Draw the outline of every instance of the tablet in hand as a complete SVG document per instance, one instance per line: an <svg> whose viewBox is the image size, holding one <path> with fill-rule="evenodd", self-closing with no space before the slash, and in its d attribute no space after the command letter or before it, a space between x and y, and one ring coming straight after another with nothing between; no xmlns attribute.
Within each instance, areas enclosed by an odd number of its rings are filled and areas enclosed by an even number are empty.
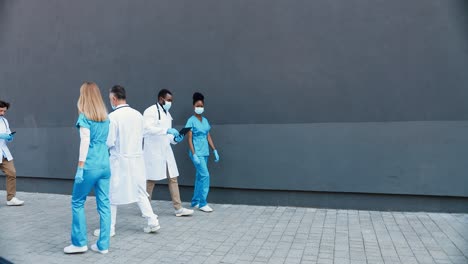
<svg viewBox="0 0 468 264"><path fill-rule="evenodd" d="M186 134L190 131L191 131L192 128L188 127L187 129L187 127L182 129L179 131L179 134L185 135Z"/></svg>

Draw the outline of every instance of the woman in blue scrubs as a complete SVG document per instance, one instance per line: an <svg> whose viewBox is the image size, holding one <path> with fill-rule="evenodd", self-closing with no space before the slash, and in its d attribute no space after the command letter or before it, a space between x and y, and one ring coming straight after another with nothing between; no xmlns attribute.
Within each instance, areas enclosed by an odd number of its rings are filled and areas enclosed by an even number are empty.
<svg viewBox="0 0 468 264"><path fill-rule="evenodd" d="M76 125L79 130L81 142L80 147L79 161L74 183L72 197L72 216L71 245L64 248L64 252L68 254L75 253L82 253L88 251L87 240L87 229L84 204L88 195L94 187L96 197L97 209L100 216L100 235L97 243L91 246L92 250L103 254L108 253L110 234L110 223L111 225L109 194L110 171L109 156L108 149L106 143L109 130L109 122L105 105L98 87L95 83L87 82L81 86L79 99L77 105L80 114Z"/></svg>
<svg viewBox="0 0 468 264"><path fill-rule="evenodd" d="M207 204L207 198L209 190L210 180L210 175L208 169L208 158L210 154L209 147L212 149L215 157L215 162L219 162L219 156L210 134L211 127L208 120L202 115L204 112L204 96L198 92L193 95L193 105L195 114L188 119L185 127L193 128L187 133L190 150L189 155L196 169L195 186L193 197L191 203L192 207L198 208L204 212L211 212L214 210Z"/></svg>

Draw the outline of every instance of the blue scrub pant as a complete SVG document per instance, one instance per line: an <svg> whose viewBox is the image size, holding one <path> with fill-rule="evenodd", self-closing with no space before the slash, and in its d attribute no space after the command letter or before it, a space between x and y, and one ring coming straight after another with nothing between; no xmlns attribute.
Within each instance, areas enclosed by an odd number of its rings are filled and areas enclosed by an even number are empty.
<svg viewBox="0 0 468 264"><path fill-rule="evenodd" d="M199 157L200 163L198 165L193 162L193 158L190 152L190 158L191 158L196 170L195 183L194 193L191 204L193 206L198 205L200 208L207 205L207 198L209 190L210 182L210 175L208 169L208 156L203 157Z"/></svg>
<svg viewBox="0 0 468 264"><path fill-rule="evenodd" d="M100 169L98 170L84 170L84 181L81 183L74 183L72 198L72 222L71 241L74 246L82 247L87 245L87 231L85 211L84 207L86 199L90 191L94 187L96 197L97 209L100 216L100 235L96 246L101 250L106 250L109 248L111 219L109 195L110 181L110 169Z"/></svg>

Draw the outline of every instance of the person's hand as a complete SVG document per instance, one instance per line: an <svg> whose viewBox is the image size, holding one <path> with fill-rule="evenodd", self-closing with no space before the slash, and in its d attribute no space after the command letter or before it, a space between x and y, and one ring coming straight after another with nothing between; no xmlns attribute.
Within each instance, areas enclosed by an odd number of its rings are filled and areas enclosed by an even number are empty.
<svg viewBox="0 0 468 264"><path fill-rule="evenodd" d="M201 163L199 157L195 154L193 154L193 162L197 165L199 165Z"/></svg>
<svg viewBox="0 0 468 264"><path fill-rule="evenodd" d="M75 182L79 184L83 182L84 178L83 179L83 174L84 172L83 167L78 167L77 170L75 177Z"/></svg>
<svg viewBox="0 0 468 264"><path fill-rule="evenodd" d="M13 134L9 134L9 136L6 140L8 141L6 142L10 142L14 140L15 135Z"/></svg>
<svg viewBox="0 0 468 264"><path fill-rule="evenodd" d="M214 159L215 162L219 162L220 158L218 153L217 150L214 150L213 153L215 157L215 161Z"/></svg>
<svg viewBox="0 0 468 264"><path fill-rule="evenodd" d="M184 139L184 135L180 134L174 138L174 141L178 143L182 141Z"/></svg>
<svg viewBox="0 0 468 264"><path fill-rule="evenodd" d="M170 134L174 136L175 137L179 136L179 131L173 128L171 128L167 130L167 134Z"/></svg>
<svg viewBox="0 0 468 264"><path fill-rule="evenodd" d="M8 140L9 139L11 135L6 133L0 133L0 139Z"/></svg>

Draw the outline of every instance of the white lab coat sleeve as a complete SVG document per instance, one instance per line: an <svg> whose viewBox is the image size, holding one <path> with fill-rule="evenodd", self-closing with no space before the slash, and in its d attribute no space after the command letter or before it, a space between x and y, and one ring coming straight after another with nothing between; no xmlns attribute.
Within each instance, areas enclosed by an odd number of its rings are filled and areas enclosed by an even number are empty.
<svg viewBox="0 0 468 264"><path fill-rule="evenodd" d="M86 161L87 155L89 150L90 140L90 131L88 128L80 127L79 131L80 133L80 146L79 157L79 161L84 162Z"/></svg>
<svg viewBox="0 0 468 264"><path fill-rule="evenodd" d="M7 130L6 133L11 134L11 132L8 120L4 119L6 123L6 127L7 125L6 130Z"/></svg>
<svg viewBox="0 0 468 264"><path fill-rule="evenodd" d="M174 135L170 134L168 134L169 139L171 144L175 145L179 143L175 141L175 139Z"/></svg>
<svg viewBox="0 0 468 264"><path fill-rule="evenodd" d="M111 119L110 120L109 131L107 141L106 143L108 148L110 149L116 145L116 141L118 134L118 127L116 123L116 122Z"/></svg>
<svg viewBox="0 0 468 264"><path fill-rule="evenodd" d="M161 125L157 123L157 111L156 113L152 113L151 109L147 109L144 113L143 115L144 121L144 136L153 135L163 135L167 134L167 128L162 127Z"/></svg>

